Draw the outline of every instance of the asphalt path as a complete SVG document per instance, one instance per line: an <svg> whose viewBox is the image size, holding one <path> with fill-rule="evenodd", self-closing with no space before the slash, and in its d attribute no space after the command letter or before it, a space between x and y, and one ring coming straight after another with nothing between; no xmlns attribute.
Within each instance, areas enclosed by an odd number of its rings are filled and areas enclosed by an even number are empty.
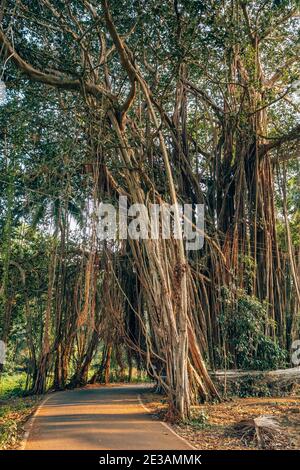
<svg viewBox="0 0 300 470"><path fill-rule="evenodd" d="M143 405L143 394L150 390L146 386L136 385L123 385L125 386L86 388L54 393L48 396L38 409L31 421L29 422L24 445L24 450L163 450L184 450L191 449L190 445L176 434L164 423L154 418L149 411Z"/></svg>

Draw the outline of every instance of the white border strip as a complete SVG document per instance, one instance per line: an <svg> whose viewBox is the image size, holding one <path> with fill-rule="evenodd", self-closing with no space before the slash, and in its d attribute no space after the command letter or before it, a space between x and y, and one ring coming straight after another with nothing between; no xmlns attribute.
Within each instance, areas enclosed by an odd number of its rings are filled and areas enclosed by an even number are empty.
<svg viewBox="0 0 300 470"><path fill-rule="evenodd" d="M19 447L19 450L25 450L29 436L31 430L40 410L45 403L53 396L49 395L45 398L44 398L37 408L33 414L25 424L26 431L25 432L22 440Z"/></svg>
<svg viewBox="0 0 300 470"><path fill-rule="evenodd" d="M172 427L165 422L164 422L160 420L159 423L165 427L170 431L178 438L181 440L192 449L194 450L198 450L197 448L192 445L189 441L178 434L176 432ZM149 413L153 414L153 413L143 402L140 394L138 394L138 399L141 406Z"/></svg>

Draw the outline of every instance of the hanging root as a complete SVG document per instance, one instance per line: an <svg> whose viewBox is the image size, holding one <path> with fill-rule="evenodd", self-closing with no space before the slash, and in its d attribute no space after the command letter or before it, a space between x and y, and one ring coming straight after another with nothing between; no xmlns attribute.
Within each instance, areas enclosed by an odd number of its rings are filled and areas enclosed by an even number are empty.
<svg viewBox="0 0 300 470"><path fill-rule="evenodd" d="M251 444L263 449L272 449L281 447L287 444L288 439L274 417L264 416L258 416L260 417L242 420L233 426L233 435L240 438L247 445Z"/></svg>

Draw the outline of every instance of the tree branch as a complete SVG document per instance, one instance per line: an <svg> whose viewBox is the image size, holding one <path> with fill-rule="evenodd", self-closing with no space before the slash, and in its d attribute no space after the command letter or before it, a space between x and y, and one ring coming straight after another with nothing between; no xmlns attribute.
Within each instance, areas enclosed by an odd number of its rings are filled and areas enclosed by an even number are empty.
<svg viewBox="0 0 300 470"><path fill-rule="evenodd" d="M121 110L120 125L121 128L124 128L126 117L128 111L133 104L136 92L136 85L137 73L135 67L131 64L130 51L126 51L126 46L123 42L118 33L113 22L107 1L103 0L102 2L106 24L114 43L117 50L119 54L122 65L127 72L129 79L131 83L131 88L127 97L123 105Z"/></svg>
<svg viewBox="0 0 300 470"><path fill-rule="evenodd" d="M185 80L183 80L183 83L187 86L193 91L197 93L216 113L219 116L217 117L221 117L223 115L223 111L222 108L217 105L203 90L201 90L196 86L189 81Z"/></svg>
<svg viewBox="0 0 300 470"><path fill-rule="evenodd" d="M298 15L299 15L299 7L295 7L285 15L272 25L267 28L259 37L259 42L260 42L265 39L277 28L282 25L287 21L292 18Z"/></svg>
<svg viewBox="0 0 300 470"><path fill-rule="evenodd" d="M266 144L261 145L259 151L259 156L262 157L269 151L278 148L285 143L288 143L299 139L300 141L300 124L299 124L291 130L291 131L284 135Z"/></svg>
<svg viewBox="0 0 300 470"><path fill-rule="evenodd" d="M247 32L252 45L254 48L256 43L255 36L252 31L251 27L250 20L247 9L246 4L244 1L240 1L240 4L243 14L246 24L247 28Z"/></svg>
<svg viewBox="0 0 300 470"><path fill-rule="evenodd" d="M267 80L264 84L265 89L266 88L272 88L274 85L281 77L286 71L289 67L299 60L299 55L294 55L285 62L282 66L278 68L271 78Z"/></svg>
<svg viewBox="0 0 300 470"><path fill-rule="evenodd" d="M97 98L104 96L115 102L117 98L107 90L99 85L89 82L83 82L79 79L64 78L54 74L45 73L35 68L24 60L14 49L14 48L7 38L2 29L0 29L0 44L3 44L7 57L11 56L11 60L15 63L20 70L33 80L39 82L59 88L67 90L82 91L83 88L86 93L90 94Z"/></svg>

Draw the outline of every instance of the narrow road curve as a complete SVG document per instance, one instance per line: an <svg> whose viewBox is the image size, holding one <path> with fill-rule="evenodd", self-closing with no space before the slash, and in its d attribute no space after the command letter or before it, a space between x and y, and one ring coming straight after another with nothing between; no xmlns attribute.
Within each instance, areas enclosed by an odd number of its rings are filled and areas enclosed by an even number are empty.
<svg viewBox="0 0 300 470"><path fill-rule="evenodd" d="M152 418L150 414L142 405L139 399L150 388L140 385L123 385L125 386L87 388L55 393L48 398L37 411L28 427L28 436L25 446L25 450L151 450L184 450L191 449L190 445L178 436L169 428L159 421Z"/></svg>

